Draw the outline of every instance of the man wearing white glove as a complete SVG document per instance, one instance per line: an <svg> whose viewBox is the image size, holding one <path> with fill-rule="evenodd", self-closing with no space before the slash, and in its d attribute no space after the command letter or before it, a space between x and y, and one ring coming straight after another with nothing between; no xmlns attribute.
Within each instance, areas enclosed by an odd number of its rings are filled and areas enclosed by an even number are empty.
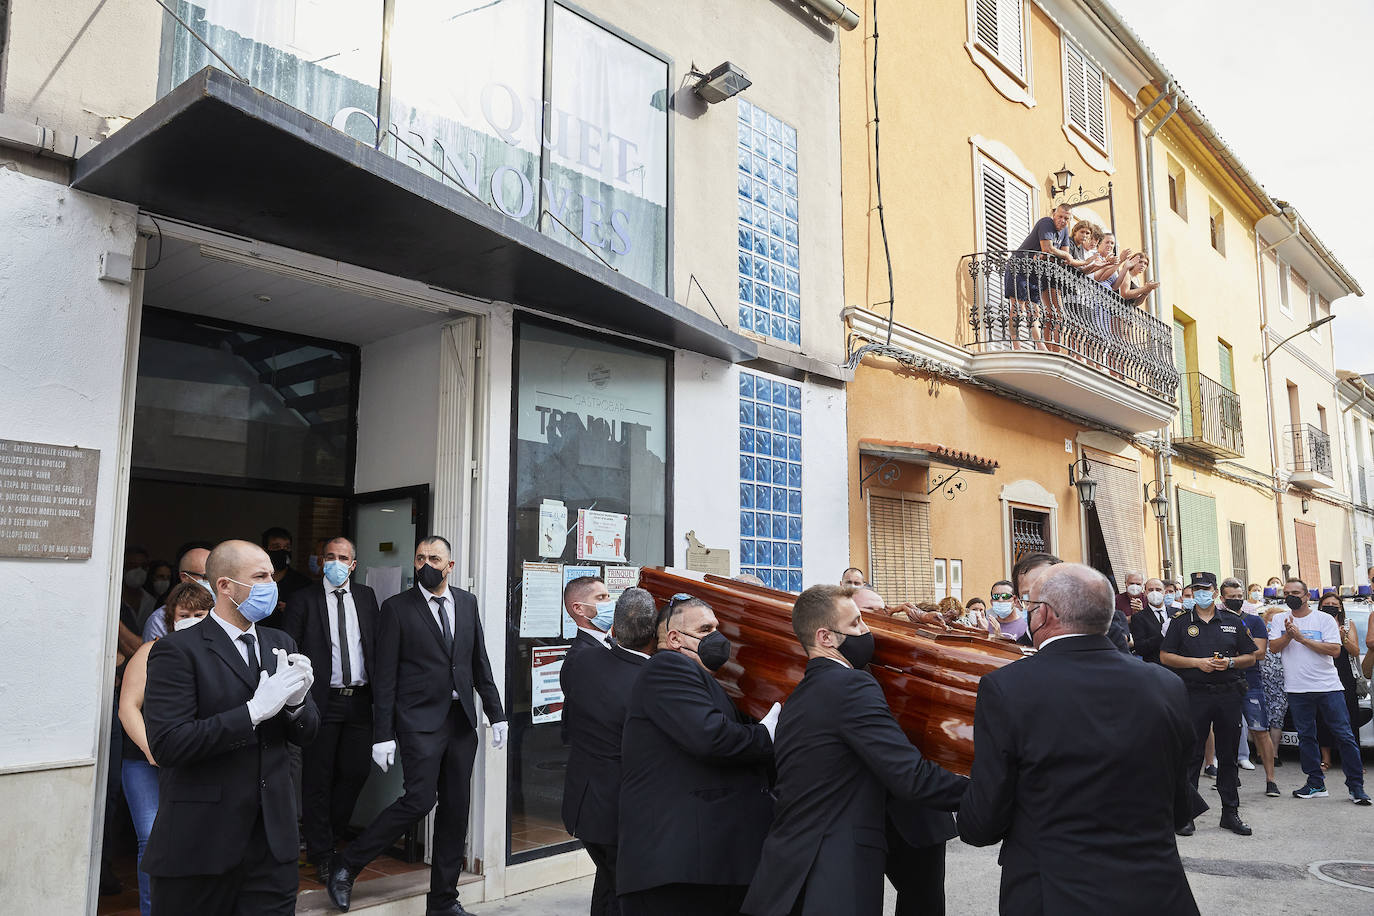
<svg viewBox="0 0 1374 916"><path fill-rule="evenodd" d="M442 537L429 537L418 543L415 557L416 585L384 601L378 616L375 663L371 669L374 703L373 761L384 771L399 759L404 763L403 795L377 816L337 859L327 887L332 903L344 912L350 908L354 880L362 868L437 804L427 916L458 916L467 912L458 901L457 884L463 861L472 768L478 743L479 718L472 694L477 692L492 733L492 748L503 748L508 726L487 654L476 599L468 592L448 586L448 577L453 567L450 544Z"/></svg>
<svg viewBox="0 0 1374 916"><path fill-rule="evenodd" d="M205 625L170 634L156 643L149 656L143 712L151 749L161 768L161 817L153 824L141 866L152 878L153 914L216 913L293 914L296 903L298 835L286 744L308 745L319 727L318 711L308 693L314 677L310 664L286 633L256 624L277 606L271 559L258 546L242 541L226 541L212 550L205 567L217 602Z"/></svg>

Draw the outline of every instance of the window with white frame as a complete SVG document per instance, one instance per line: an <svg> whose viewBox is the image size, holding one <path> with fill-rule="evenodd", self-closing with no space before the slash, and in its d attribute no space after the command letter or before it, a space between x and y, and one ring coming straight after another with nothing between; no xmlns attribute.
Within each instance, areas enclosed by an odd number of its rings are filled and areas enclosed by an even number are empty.
<svg viewBox="0 0 1374 916"><path fill-rule="evenodd" d="M971 30L973 43L1003 66L1008 72L1022 82L1026 81L1026 63L1023 9L1023 0L971 0Z"/></svg>
<svg viewBox="0 0 1374 916"><path fill-rule="evenodd" d="M772 588L800 593L802 589L802 431L800 386L753 373L739 372L739 463L740 541L739 566L741 574L756 575Z"/></svg>
<svg viewBox="0 0 1374 916"><path fill-rule="evenodd" d="M1108 154L1107 93L1106 80L1103 72L1083 51L1066 39L1064 43L1064 76L1065 96L1064 100L1068 122L1104 154Z"/></svg>
<svg viewBox="0 0 1374 916"><path fill-rule="evenodd" d="M985 251L1007 251L1019 246L1029 233L1033 224L1033 190L1022 181L989 160L980 156L978 162L981 203L980 211L977 215L980 222L979 230Z"/></svg>
<svg viewBox="0 0 1374 916"><path fill-rule="evenodd" d="M1279 307L1281 312L1288 317L1292 317L1292 311L1289 293L1289 269L1287 265L1275 259L1275 263L1277 267L1277 276L1279 296Z"/></svg>
<svg viewBox="0 0 1374 916"><path fill-rule="evenodd" d="M738 102L737 200L738 204L738 314L740 329L800 346L799 209L797 129L741 98Z"/></svg>

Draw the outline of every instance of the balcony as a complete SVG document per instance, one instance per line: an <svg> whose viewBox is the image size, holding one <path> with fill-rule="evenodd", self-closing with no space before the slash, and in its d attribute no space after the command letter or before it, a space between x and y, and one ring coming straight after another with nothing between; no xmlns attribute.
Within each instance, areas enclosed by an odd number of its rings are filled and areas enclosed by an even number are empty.
<svg viewBox="0 0 1374 916"><path fill-rule="evenodd" d="M1328 434L1308 424L1286 426L1285 433L1285 451L1291 476L1290 480L1293 484L1310 489L1335 489L1336 485L1333 476L1333 463L1330 438Z"/></svg>
<svg viewBox="0 0 1374 916"><path fill-rule="evenodd" d="M1235 392L1218 382L1198 372L1185 372L1180 377L1181 405L1173 427L1174 444L1216 460L1243 457L1244 451L1239 397Z"/></svg>
<svg viewBox="0 0 1374 916"><path fill-rule="evenodd" d="M971 355L971 375L1067 411L1135 434L1167 426L1176 413L1178 373L1173 361L1171 328L1108 288L1057 261L1016 252L990 251L965 256L960 263L960 304L966 318L963 346Z"/></svg>

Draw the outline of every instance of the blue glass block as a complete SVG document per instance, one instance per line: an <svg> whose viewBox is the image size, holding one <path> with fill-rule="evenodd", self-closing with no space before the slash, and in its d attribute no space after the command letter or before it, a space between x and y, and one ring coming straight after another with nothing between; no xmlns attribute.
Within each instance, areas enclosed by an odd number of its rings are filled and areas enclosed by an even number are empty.
<svg viewBox="0 0 1374 916"><path fill-rule="evenodd" d="M781 238L783 234L784 221L780 214L770 213L769 226L769 230L771 235Z"/></svg>
<svg viewBox="0 0 1374 916"><path fill-rule="evenodd" d="M803 590L803 573L799 570L792 570L788 572L788 591L799 593Z"/></svg>
<svg viewBox="0 0 1374 916"><path fill-rule="evenodd" d="M771 403L781 407L787 405L787 390L788 386L784 383L779 382L775 382L772 388L772 392Z"/></svg>
<svg viewBox="0 0 1374 916"><path fill-rule="evenodd" d="M770 487L756 485L754 488L754 500L755 504L753 508L768 510L771 504L771 493L772 491Z"/></svg>
<svg viewBox="0 0 1374 916"><path fill-rule="evenodd" d="M788 573L784 570L773 570L771 574L771 587L779 590L786 591L788 582Z"/></svg>
<svg viewBox="0 0 1374 916"><path fill-rule="evenodd" d="M781 142L776 140L771 140L768 145L768 157L770 162L778 166L780 171L783 160L783 148Z"/></svg>
<svg viewBox="0 0 1374 916"><path fill-rule="evenodd" d="M754 261L754 276L756 280L768 281L770 276L770 263L765 259L757 257Z"/></svg>
<svg viewBox="0 0 1374 916"><path fill-rule="evenodd" d="M799 386L793 385L787 385L787 407L791 410L801 410L801 392ZM794 434L800 435L799 431Z"/></svg>
<svg viewBox="0 0 1374 916"><path fill-rule="evenodd" d="M741 119L737 124L737 136L738 142L742 145L747 145L751 143L752 137L750 126Z"/></svg>
<svg viewBox="0 0 1374 916"><path fill-rule="evenodd" d="M800 301L798 296L789 294L786 298L786 314L789 319L799 319L800 315Z"/></svg>
<svg viewBox="0 0 1374 916"><path fill-rule="evenodd" d="M780 315L773 315L770 320L769 335L777 339L782 340L785 335L785 321Z"/></svg>
<svg viewBox="0 0 1374 916"><path fill-rule="evenodd" d="M758 130L766 130L767 120L767 114L761 109L754 105L751 109L753 127Z"/></svg>
<svg viewBox="0 0 1374 916"><path fill-rule="evenodd" d="M788 219L785 223L783 236L786 242L794 245L799 244L798 228L798 224Z"/></svg>
<svg viewBox="0 0 1374 916"><path fill-rule="evenodd" d="M797 149L797 133L795 128L787 124L783 124L783 139L786 146L793 149Z"/></svg>
<svg viewBox="0 0 1374 916"><path fill-rule="evenodd" d="M771 409L771 428L777 431L785 431L786 423L786 411L781 408L776 407Z"/></svg>
<svg viewBox="0 0 1374 916"><path fill-rule="evenodd" d="M768 237L762 232L752 234L753 249L754 255L765 257L769 257L769 250ZM741 230L742 238L747 230Z"/></svg>
<svg viewBox="0 0 1374 916"><path fill-rule="evenodd" d="M779 188L770 188L768 194L768 200L769 208L780 213L784 211L784 196Z"/></svg>
<svg viewBox="0 0 1374 916"><path fill-rule="evenodd" d="M756 513L755 535L759 537L766 537L769 535L771 528L770 520L771 516L767 513Z"/></svg>
<svg viewBox="0 0 1374 916"><path fill-rule="evenodd" d="M801 416L799 412L795 411L789 411L787 415L787 432L793 436L801 436Z"/></svg>
<svg viewBox="0 0 1374 916"><path fill-rule="evenodd" d="M795 345L800 346L800 324L796 321L787 321L785 329L785 338L787 342Z"/></svg>
<svg viewBox="0 0 1374 916"><path fill-rule="evenodd" d="M750 186L743 192L755 202L766 205L768 188L766 183L756 179L750 182Z"/></svg>
<svg viewBox="0 0 1374 916"><path fill-rule="evenodd" d="M753 541L749 540L741 540L740 545L740 564L751 563L755 563L755 545Z"/></svg>
<svg viewBox="0 0 1374 916"><path fill-rule="evenodd" d="M785 281L785 270L781 265L769 263L769 282L775 287L779 289L783 288Z"/></svg>
<svg viewBox="0 0 1374 916"><path fill-rule="evenodd" d="M752 481L754 478L754 463L752 458L746 455L739 456L739 476L742 481Z"/></svg>
<svg viewBox="0 0 1374 916"><path fill-rule="evenodd" d="M755 376L746 372L739 372L739 395L743 398L753 398L755 395Z"/></svg>
<svg viewBox="0 0 1374 916"><path fill-rule="evenodd" d="M744 537L752 537L754 525L754 514L751 512L741 512L740 517L740 535Z"/></svg>
<svg viewBox="0 0 1374 916"><path fill-rule="evenodd" d="M769 212L765 204L760 203L753 206L753 225L757 227L761 230L765 230L769 223Z"/></svg>
<svg viewBox="0 0 1374 916"><path fill-rule="evenodd" d="M801 461L801 440L798 438L789 438L787 445L786 456L790 461Z"/></svg>
<svg viewBox="0 0 1374 916"><path fill-rule="evenodd" d="M766 334L768 330L770 317L767 312L760 310L754 310L754 321L753 328L757 333Z"/></svg>
<svg viewBox="0 0 1374 916"><path fill-rule="evenodd" d="M752 182L749 174L741 170L737 172L737 193L746 196L750 195L752 191Z"/></svg>
<svg viewBox="0 0 1374 916"><path fill-rule="evenodd" d="M754 454L759 455L766 456L770 455L770 448L771 438L767 432L756 430L753 432L754 438Z"/></svg>
<svg viewBox="0 0 1374 916"><path fill-rule="evenodd" d="M753 284L751 280L741 276L738 282L738 298L742 301L747 303L752 301L753 295Z"/></svg>
<svg viewBox="0 0 1374 916"><path fill-rule="evenodd" d="M746 172L752 172L753 157L748 146L740 144L737 154L737 164L738 168Z"/></svg>
<svg viewBox="0 0 1374 916"><path fill-rule="evenodd" d="M776 117L769 115L767 119L767 130L769 138L777 139L781 139L783 133L782 128L782 122Z"/></svg>
<svg viewBox="0 0 1374 916"><path fill-rule="evenodd" d="M760 401L766 402L771 402L773 382L769 379L761 376L756 376L755 389L755 398Z"/></svg>
<svg viewBox="0 0 1374 916"><path fill-rule="evenodd" d="M785 195L795 201L798 197L798 178L793 172L785 172L784 174L782 187Z"/></svg>
<svg viewBox="0 0 1374 916"><path fill-rule="evenodd" d="M789 173L797 174L798 168L798 159L796 151L788 148L784 153L783 158L783 164Z"/></svg>
<svg viewBox="0 0 1374 916"><path fill-rule="evenodd" d="M785 277L785 288L788 293L800 294L799 272L795 271L787 271Z"/></svg>
<svg viewBox="0 0 1374 916"><path fill-rule="evenodd" d="M799 219L797 198L793 196L787 196L785 199L785 204L783 208L784 215L788 218L794 220Z"/></svg>
<svg viewBox="0 0 1374 916"><path fill-rule="evenodd" d="M787 545L783 543L773 543L771 546L772 562L772 566L785 568L787 561ZM778 577L775 571L774 579L775 587L780 587L777 585Z"/></svg>
<svg viewBox="0 0 1374 916"><path fill-rule="evenodd" d="M755 463L756 477L757 481L765 484L771 482L771 462L765 458L754 458ZM762 507L767 509L767 506Z"/></svg>
<svg viewBox="0 0 1374 916"><path fill-rule="evenodd" d="M752 453L755 442L755 434L753 430L742 427L739 432L740 448L740 452L744 454Z"/></svg>
<svg viewBox="0 0 1374 916"><path fill-rule="evenodd" d="M754 508L755 496L755 487L745 484L741 484L739 488L741 510Z"/></svg>
<svg viewBox="0 0 1374 916"><path fill-rule="evenodd" d="M755 406L752 401L741 399L739 406L739 423L743 426L752 426L755 422Z"/></svg>
<svg viewBox="0 0 1374 916"><path fill-rule="evenodd" d="M783 185L782 176L782 170L779 165L773 164L769 166L768 183L771 188L782 190Z"/></svg>
<svg viewBox="0 0 1374 916"><path fill-rule="evenodd" d="M768 149L768 140L766 134L761 131L755 131L752 140L752 146L755 153L766 157Z"/></svg>
<svg viewBox="0 0 1374 916"><path fill-rule="evenodd" d="M788 511L794 514L800 515L802 510L802 495L800 490L791 490L788 495Z"/></svg>
<svg viewBox="0 0 1374 916"><path fill-rule="evenodd" d="M786 524L787 516L783 514L777 514L772 516L772 535L775 539L782 540L786 539Z"/></svg>
<svg viewBox="0 0 1374 916"><path fill-rule="evenodd" d="M797 543L792 543L788 545L788 567L791 569L800 569L802 566L802 546Z"/></svg>
<svg viewBox="0 0 1374 916"><path fill-rule="evenodd" d="M755 178L766 180L768 172L768 168L766 160L763 156L756 155L752 157L752 171Z"/></svg>
<svg viewBox="0 0 1374 916"><path fill-rule="evenodd" d="M802 539L802 521L800 517L793 515L788 515L788 539L794 542L800 543Z"/></svg>
<svg viewBox="0 0 1374 916"><path fill-rule="evenodd" d="M737 258L738 274L742 277L752 277L753 259L751 253L744 251L737 251Z"/></svg>
<svg viewBox="0 0 1374 916"><path fill-rule="evenodd" d="M749 122L753 107L751 103L742 97L738 97L737 102L737 115L739 120L745 122Z"/></svg>
<svg viewBox="0 0 1374 916"><path fill-rule="evenodd" d="M741 306L739 309L739 327L743 330L751 330L753 323L753 312L752 308Z"/></svg>
<svg viewBox="0 0 1374 916"><path fill-rule="evenodd" d="M737 229L738 246L746 251L750 251L753 246L753 237L752 232L745 224L740 224Z"/></svg>
<svg viewBox="0 0 1374 916"><path fill-rule="evenodd" d="M787 463L783 461L779 460L773 462L772 469L771 482L776 485L783 485L788 483L787 476Z"/></svg>
<svg viewBox="0 0 1374 916"><path fill-rule="evenodd" d="M785 263L784 258L784 245L780 238L771 238L756 234L755 241L755 248L758 249L760 240L764 243L766 252L772 261ZM794 268L798 265L794 263L786 265Z"/></svg>
<svg viewBox="0 0 1374 916"><path fill-rule="evenodd" d="M799 247L790 245L786 247L786 257L781 259L786 267L795 270L799 270ZM770 238L770 258L772 255L771 249L772 245L772 241ZM773 257L773 261L781 258Z"/></svg>
<svg viewBox="0 0 1374 916"><path fill-rule="evenodd" d="M783 512L787 511L786 503L788 491L782 487L775 487L771 489L773 512Z"/></svg>
<svg viewBox="0 0 1374 916"><path fill-rule="evenodd" d="M800 464L796 463L787 463L787 485L792 488L800 488L802 484L802 469ZM773 482L777 482L775 474Z"/></svg>
<svg viewBox="0 0 1374 916"><path fill-rule="evenodd" d="M745 198L740 198L737 202L737 215L741 225L741 231L745 232L752 222L753 216L753 207L749 200ZM749 247L748 243L742 240L739 247Z"/></svg>
<svg viewBox="0 0 1374 916"><path fill-rule="evenodd" d="M785 310L785 295L780 289L772 289L770 293L771 310L776 314L782 314Z"/></svg>

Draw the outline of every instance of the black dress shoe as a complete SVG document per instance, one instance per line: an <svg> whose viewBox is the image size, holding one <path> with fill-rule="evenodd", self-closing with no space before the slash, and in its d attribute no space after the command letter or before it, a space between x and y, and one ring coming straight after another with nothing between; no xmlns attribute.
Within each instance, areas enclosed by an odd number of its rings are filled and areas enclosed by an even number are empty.
<svg viewBox="0 0 1374 916"><path fill-rule="evenodd" d="M1252 835L1252 829L1240 819L1238 813L1234 811L1225 811L1222 815L1219 826L1224 829L1228 829L1237 834L1243 836L1248 836Z"/></svg>
<svg viewBox="0 0 1374 916"><path fill-rule="evenodd" d="M355 876L346 866L340 865L329 875L326 887L331 901L340 911L348 912L351 902L351 897Z"/></svg>
<svg viewBox="0 0 1374 916"><path fill-rule="evenodd" d="M1191 819L1185 826L1176 830L1176 835L1185 837L1194 835L1195 831L1195 823Z"/></svg>
<svg viewBox="0 0 1374 916"><path fill-rule="evenodd" d="M426 916L473 916L458 901L454 901L450 906L439 908L428 908L426 911Z"/></svg>

